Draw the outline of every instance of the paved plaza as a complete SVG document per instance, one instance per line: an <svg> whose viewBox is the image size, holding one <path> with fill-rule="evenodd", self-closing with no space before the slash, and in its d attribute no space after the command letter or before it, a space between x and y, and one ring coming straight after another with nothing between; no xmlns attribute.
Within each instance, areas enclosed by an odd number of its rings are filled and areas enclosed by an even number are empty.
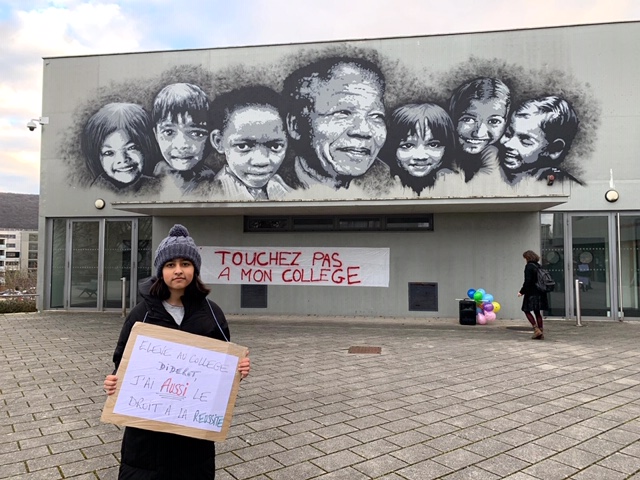
<svg viewBox="0 0 640 480"><path fill-rule="evenodd" d="M252 374L241 386L228 439L217 444L217 480L382 480L475 479L546 480L568 478L586 480L640 479L640 322L583 321L583 328L570 321L546 321L545 341L533 341L525 320L500 320L489 326L460 326L456 320L260 317L229 316L233 341L251 348ZM121 435L120 427L99 422L105 396L102 390L103 377L112 369L111 357L122 322L119 313L44 313L0 315L0 479L116 479ZM381 347L381 354L348 354L350 346Z"/></svg>

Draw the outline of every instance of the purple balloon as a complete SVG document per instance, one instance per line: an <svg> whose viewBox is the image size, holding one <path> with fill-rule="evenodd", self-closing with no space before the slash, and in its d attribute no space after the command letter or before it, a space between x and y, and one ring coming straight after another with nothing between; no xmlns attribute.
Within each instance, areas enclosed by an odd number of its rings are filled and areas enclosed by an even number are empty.
<svg viewBox="0 0 640 480"><path fill-rule="evenodd" d="M491 303L485 303L483 306L484 311L487 312L493 312L494 308L493 304Z"/></svg>

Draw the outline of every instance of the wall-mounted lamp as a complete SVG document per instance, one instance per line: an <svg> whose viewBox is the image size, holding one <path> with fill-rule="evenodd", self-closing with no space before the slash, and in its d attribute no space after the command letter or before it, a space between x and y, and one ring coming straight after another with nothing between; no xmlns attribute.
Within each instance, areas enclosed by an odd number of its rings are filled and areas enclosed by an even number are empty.
<svg viewBox="0 0 640 480"><path fill-rule="evenodd" d="M99 198L95 200L94 204L95 208L100 210L104 208L106 204L104 200L100 198Z"/></svg>
<svg viewBox="0 0 640 480"><path fill-rule="evenodd" d="M37 117L39 118L32 119L27 123L27 127L30 131L34 131L37 127L38 124L43 125L49 124L49 118L47 117Z"/></svg>
<svg viewBox="0 0 640 480"><path fill-rule="evenodd" d="M548 186L552 186L553 185L555 180L555 176L552 174L548 174L546 178L547 178L547 184Z"/></svg>
<svg viewBox="0 0 640 480"><path fill-rule="evenodd" d="M612 203L617 201L619 198L619 192L614 189L610 189L605 192L605 198L608 202Z"/></svg>

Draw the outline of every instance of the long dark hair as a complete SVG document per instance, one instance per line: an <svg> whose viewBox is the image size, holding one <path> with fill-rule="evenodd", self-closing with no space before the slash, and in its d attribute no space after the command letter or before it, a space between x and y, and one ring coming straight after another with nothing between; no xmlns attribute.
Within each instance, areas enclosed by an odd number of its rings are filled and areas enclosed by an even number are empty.
<svg viewBox="0 0 640 480"><path fill-rule="evenodd" d="M196 298L202 296L207 296L211 291L200 279L198 275L194 275L194 278L190 284L186 287L184 296L187 298ZM164 300L170 298L170 291L162 277L160 277L155 279L155 280L151 287L149 292L151 296Z"/></svg>

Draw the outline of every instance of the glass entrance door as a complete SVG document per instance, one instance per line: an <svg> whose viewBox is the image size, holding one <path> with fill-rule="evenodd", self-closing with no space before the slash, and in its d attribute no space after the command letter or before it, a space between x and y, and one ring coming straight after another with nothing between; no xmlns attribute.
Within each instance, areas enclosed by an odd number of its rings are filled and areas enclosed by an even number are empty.
<svg viewBox="0 0 640 480"><path fill-rule="evenodd" d="M46 308L119 309L123 306L123 293L126 308L131 308L135 305L138 291L137 280L151 276L151 218L140 218L138 219L89 219L85 220L67 219L52 219L48 227L52 234L52 240L49 247L50 259L47 269L49 280L48 297L45 301ZM123 277L125 282L123 291Z"/></svg>
<svg viewBox="0 0 640 480"><path fill-rule="evenodd" d="M619 226L618 230L620 240L619 255L617 258L620 278L619 283L621 304L624 317L640 317L640 216L636 215L621 215L619 217Z"/></svg>
<svg viewBox="0 0 640 480"><path fill-rule="evenodd" d="M100 246L100 221L69 221L70 258L68 275L67 304L72 308L76 307L83 308L97 308L100 295L99 286L101 282L99 258Z"/></svg>
<svg viewBox="0 0 640 480"><path fill-rule="evenodd" d="M612 304L616 308L612 298L616 282L612 282L612 258L615 258L612 242L613 217L609 214L587 216L571 215L571 268L572 287L575 288L575 280L579 280L581 314L587 316L610 317L612 313Z"/></svg>

